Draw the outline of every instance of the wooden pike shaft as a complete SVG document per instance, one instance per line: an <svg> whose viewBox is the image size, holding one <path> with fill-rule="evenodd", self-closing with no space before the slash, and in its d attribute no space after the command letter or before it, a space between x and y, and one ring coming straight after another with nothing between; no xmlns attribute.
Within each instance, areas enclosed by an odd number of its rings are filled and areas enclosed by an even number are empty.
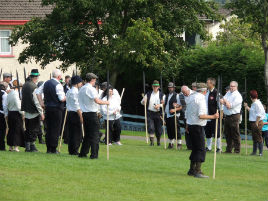
<svg viewBox="0 0 268 201"><path fill-rule="evenodd" d="M148 135L148 131L147 118L147 107L146 106L147 104L145 100L144 104L145 118L145 123L146 137L146 141L147 145L149 142Z"/></svg>
<svg viewBox="0 0 268 201"><path fill-rule="evenodd" d="M175 117L174 115L175 123L175 130L176 144L176 149L178 149L178 136L177 123L177 116L176 107L175 109Z"/></svg>
<svg viewBox="0 0 268 201"><path fill-rule="evenodd" d="M165 118L164 105L162 105L162 115L163 127L164 141L164 147L166 150L166 141L165 128Z"/></svg>
<svg viewBox="0 0 268 201"><path fill-rule="evenodd" d="M67 109L66 109L64 117L64 120L61 134L60 139L59 151L59 153L62 145L62 143L63 135L66 121L67 113Z"/></svg>
<svg viewBox="0 0 268 201"><path fill-rule="evenodd" d="M216 155L217 141L218 127L218 119L216 119L215 133L215 137L214 150L214 159L213 174L213 179L215 179L216 167ZM218 108L217 111L216 113L218 113Z"/></svg>

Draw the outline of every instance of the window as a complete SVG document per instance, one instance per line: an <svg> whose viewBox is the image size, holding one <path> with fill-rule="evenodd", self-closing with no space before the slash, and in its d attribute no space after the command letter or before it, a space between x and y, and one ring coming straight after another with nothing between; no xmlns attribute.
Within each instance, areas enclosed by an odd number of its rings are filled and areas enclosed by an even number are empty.
<svg viewBox="0 0 268 201"><path fill-rule="evenodd" d="M11 32L10 30L0 30L0 55L11 55L12 53L11 45L9 43L9 39Z"/></svg>

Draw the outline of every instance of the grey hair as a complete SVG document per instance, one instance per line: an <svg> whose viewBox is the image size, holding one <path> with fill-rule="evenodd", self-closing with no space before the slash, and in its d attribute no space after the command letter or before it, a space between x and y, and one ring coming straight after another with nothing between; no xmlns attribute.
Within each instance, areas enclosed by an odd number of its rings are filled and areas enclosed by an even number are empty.
<svg viewBox="0 0 268 201"><path fill-rule="evenodd" d="M184 85L181 87L181 91L183 91L183 89L187 90L188 92L190 89L188 86Z"/></svg>
<svg viewBox="0 0 268 201"><path fill-rule="evenodd" d="M62 75L61 71L58 69L54 69L52 72L52 76L53 78L57 78L58 76Z"/></svg>
<svg viewBox="0 0 268 201"><path fill-rule="evenodd" d="M238 86L238 82L234 81L231 81L230 84L231 86L232 83L236 85L237 88Z"/></svg>
<svg viewBox="0 0 268 201"><path fill-rule="evenodd" d="M199 92L203 92L207 90L207 88L200 88L195 91Z"/></svg>

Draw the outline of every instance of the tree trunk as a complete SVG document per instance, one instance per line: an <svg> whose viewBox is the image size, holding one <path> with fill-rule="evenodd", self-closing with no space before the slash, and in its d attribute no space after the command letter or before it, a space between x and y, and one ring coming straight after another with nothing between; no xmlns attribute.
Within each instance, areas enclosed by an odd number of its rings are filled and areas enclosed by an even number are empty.
<svg viewBox="0 0 268 201"><path fill-rule="evenodd" d="M266 99L266 104L268 104L268 48L266 48L268 47L264 48L265 60L264 70L265 76L265 85L267 98Z"/></svg>

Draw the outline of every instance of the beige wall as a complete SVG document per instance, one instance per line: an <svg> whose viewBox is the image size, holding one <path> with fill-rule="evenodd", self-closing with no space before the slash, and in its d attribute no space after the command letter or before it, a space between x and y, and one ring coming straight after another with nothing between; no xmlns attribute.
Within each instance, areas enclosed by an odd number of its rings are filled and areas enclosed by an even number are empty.
<svg viewBox="0 0 268 201"><path fill-rule="evenodd" d="M24 82L24 67L25 67L27 75L30 73L31 69L36 68L38 68L40 73L40 77L39 79L40 81L44 81L48 80L53 69L54 69L60 65L60 62L57 61L47 65L45 69L41 69L40 65L39 65L33 61L31 62L33 63L23 64L19 64L18 59L20 52L27 46L21 43L16 46L12 47L13 51L13 55L16 57L0 57L0 69L3 69L2 72L12 72L12 73L15 79L16 74L16 70L18 70L19 77L22 83ZM74 69L75 71L75 65L69 67L68 71L63 73L64 74L63 78L66 74L71 76L73 72ZM6 26L0 26L0 29L11 30L12 30L12 27ZM1 79L2 81L2 76Z"/></svg>

